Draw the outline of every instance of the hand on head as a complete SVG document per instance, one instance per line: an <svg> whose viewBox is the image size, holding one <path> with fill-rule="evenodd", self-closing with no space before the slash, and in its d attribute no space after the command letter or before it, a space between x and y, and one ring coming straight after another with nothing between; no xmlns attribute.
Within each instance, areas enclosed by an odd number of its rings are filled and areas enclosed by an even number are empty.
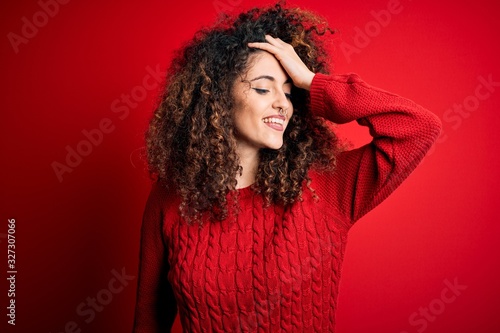
<svg viewBox="0 0 500 333"><path fill-rule="evenodd" d="M297 54L291 45L282 41L281 39L266 35L265 38L268 42L258 42L248 43L248 47L257 48L269 52L275 56L292 80L294 85L299 88L309 90L315 73L309 70L307 67Z"/></svg>

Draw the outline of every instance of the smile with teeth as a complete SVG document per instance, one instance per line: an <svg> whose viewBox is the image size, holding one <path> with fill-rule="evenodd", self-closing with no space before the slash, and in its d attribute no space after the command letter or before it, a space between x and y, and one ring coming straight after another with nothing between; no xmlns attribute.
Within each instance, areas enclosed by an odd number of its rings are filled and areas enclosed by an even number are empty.
<svg viewBox="0 0 500 333"><path fill-rule="evenodd" d="M283 132L285 128L285 122L286 118L283 116L278 116L274 115L262 119L263 123L270 128L274 130L279 132Z"/></svg>
<svg viewBox="0 0 500 333"><path fill-rule="evenodd" d="M275 123L277 124L284 125L284 120L282 119L271 117L267 118L262 119L264 123Z"/></svg>

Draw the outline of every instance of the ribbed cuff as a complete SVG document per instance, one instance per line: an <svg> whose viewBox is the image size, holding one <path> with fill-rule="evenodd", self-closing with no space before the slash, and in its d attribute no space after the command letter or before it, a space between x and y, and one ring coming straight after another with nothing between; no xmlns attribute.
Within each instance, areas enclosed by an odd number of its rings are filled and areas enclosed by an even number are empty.
<svg viewBox="0 0 500 333"><path fill-rule="evenodd" d="M311 84L310 93L311 100L310 101L311 110L314 115L325 118L326 114L326 107L324 102L325 98L325 89L329 76L321 73L316 73Z"/></svg>
<svg viewBox="0 0 500 333"><path fill-rule="evenodd" d="M357 105L360 101L356 99L361 98L360 92L365 89L358 90L360 87L369 88L356 73L351 73L336 75L328 75L317 73L314 77L312 82L310 91L311 101L311 108L314 115L319 116L339 124L345 123L354 120L358 114L356 109ZM356 84L357 88L353 85Z"/></svg>

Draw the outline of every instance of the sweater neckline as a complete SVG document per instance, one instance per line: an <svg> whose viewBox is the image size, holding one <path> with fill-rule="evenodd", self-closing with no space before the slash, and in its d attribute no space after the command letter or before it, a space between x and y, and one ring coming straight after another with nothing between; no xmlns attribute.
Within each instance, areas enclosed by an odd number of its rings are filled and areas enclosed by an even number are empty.
<svg viewBox="0 0 500 333"><path fill-rule="evenodd" d="M253 194L254 192L253 188L252 188L254 184L252 184L250 185L242 188L236 189L236 190L238 194L239 198L244 198L249 196Z"/></svg>

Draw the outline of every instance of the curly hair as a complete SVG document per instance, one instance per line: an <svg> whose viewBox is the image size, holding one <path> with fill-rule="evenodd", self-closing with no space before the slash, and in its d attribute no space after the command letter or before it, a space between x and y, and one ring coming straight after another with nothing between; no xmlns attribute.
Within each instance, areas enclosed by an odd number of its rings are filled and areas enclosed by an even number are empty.
<svg viewBox="0 0 500 333"><path fill-rule="evenodd" d="M166 186L173 185L181 199L180 215L188 221L200 221L206 213L211 220L224 220L228 215L228 202L237 202L236 177L241 171L236 145L233 111L232 87L236 79L244 75L248 69L251 54L264 51L247 47L248 42L265 42L266 33L292 45L298 55L313 73L328 73L326 51L321 36L328 32L333 33L324 19L313 13L297 8L288 8L283 4L279 3L266 8L254 8L235 17L224 15L214 26L198 31L192 40L177 52L167 72L165 87L146 133L146 151L150 175ZM339 149L338 139L321 118L312 116L308 91L292 87L293 115L284 134L284 144L279 150L261 149L257 177L251 188L265 198L266 205L277 204L288 206L301 199L304 182L313 193L307 171L313 166L321 169L334 168L336 155ZM235 200L227 201L232 196Z"/></svg>

